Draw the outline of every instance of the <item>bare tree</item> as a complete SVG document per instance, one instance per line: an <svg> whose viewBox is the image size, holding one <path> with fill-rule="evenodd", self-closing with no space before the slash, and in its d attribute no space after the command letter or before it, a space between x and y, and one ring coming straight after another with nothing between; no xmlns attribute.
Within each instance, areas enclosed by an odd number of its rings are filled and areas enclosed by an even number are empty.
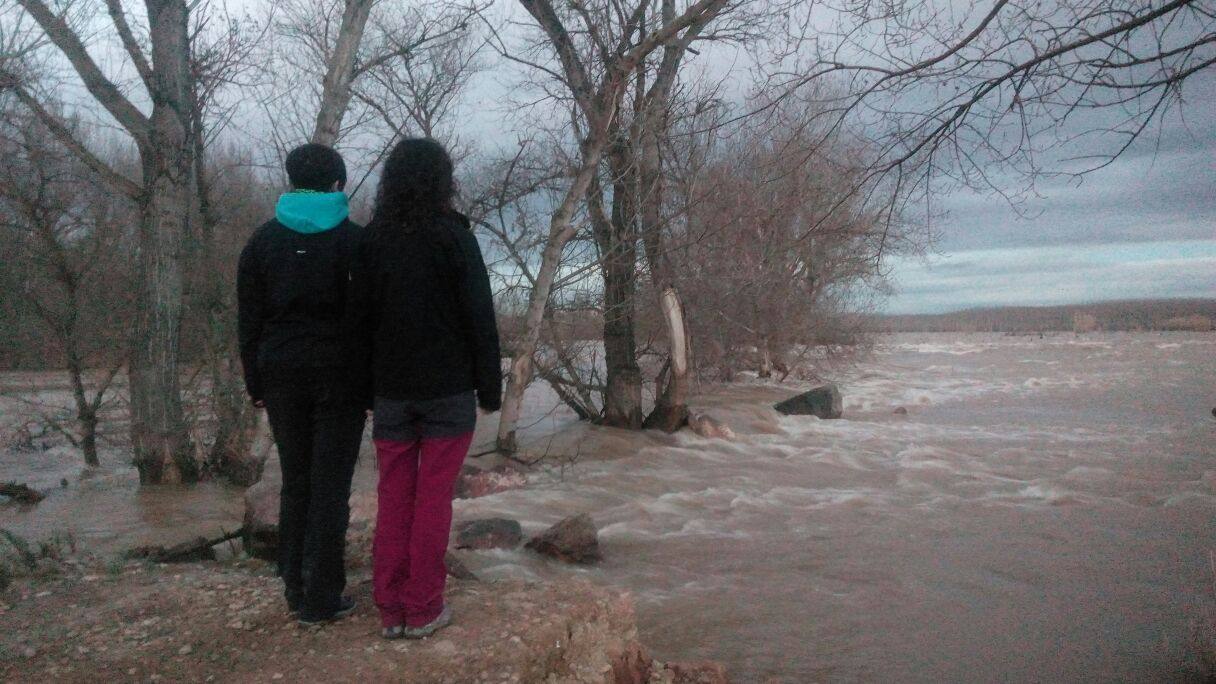
<svg viewBox="0 0 1216 684"><path fill-rule="evenodd" d="M508 452L516 450L515 428L521 412L524 390L532 378L534 357L564 247L576 235L575 214L597 173L632 75L651 53L669 43L680 40L692 27L706 25L726 9L727 0L698 0L687 5L682 12L663 21L653 18L650 1L632 2L577 3L560 9L548 0L520 0L541 35L537 59L550 59L548 65L511 53L499 39L498 46L503 55L520 62L553 79L563 90L562 100L573 103L572 121L579 152L566 193L550 217L548 232L524 316L524 332L513 354L497 439L498 448ZM658 27L649 33L641 30L647 20Z"/></svg>
<svg viewBox="0 0 1216 684"><path fill-rule="evenodd" d="M142 483L191 482L199 476L183 415L178 366L180 320L182 315L182 268L180 256L193 202L192 189L191 92L189 62L189 11L185 0L147 0L143 4L146 15L149 52L145 53L119 0L106 0L109 19L151 107L147 115L111 75L107 75L89 51L85 40L96 33L77 3L48 4L45 0L16 0L36 25L28 44L52 44L98 107L105 111L135 145L140 161L140 181L136 181L100 158L80 140L56 110L54 92L47 82L35 78L25 53L18 59L5 59L0 83L55 136L114 191L132 199L139 208L140 268L137 312L129 371L131 391L131 432L135 461Z"/></svg>
<svg viewBox="0 0 1216 684"><path fill-rule="evenodd" d="M106 188L97 187L91 172L58 145L42 125L25 114L9 110L0 126L0 151L7 161L0 172L0 224L18 248L4 274L7 289L22 291L47 337L42 340L42 353L64 363L74 402L74 428L47 414L44 419L82 453L86 465L99 466L98 439L102 409L112 397L112 384L127 360L126 342L122 332L131 322L134 302L125 296L132 271L126 226L133 208L120 197L112 197ZM101 369L90 379L90 369Z"/></svg>
<svg viewBox="0 0 1216 684"><path fill-rule="evenodd" d="M439 82L435 74L447 74L446 83L460 85L445 90L450 96L463 86L477 44L468 42L467 20L474 7L437 7L371 0L330 0L320 3L295 0L277 7L276 33L282 42L280 59L291 71L283 81L281 93L273 99L274 118L295 117L289 126L280 133L280 147L287 147L285 140L305 137L313 142L334 145L372 122L388 117L388 132L400 134L402 108L413 119L434 125L450 104L435 91L411 91L408 86ZM417 105L420 93L434 108ZM436 60L448 60L436 69ZM301 97L302 93L313 93L313 97ZM461 52L465 59L453 56Z"/></svg>
<svg viewBox="0 0 1216 684"><path fill-rule="evenodd" d="M239 100L227 102L227 91L248 92L258 83L258 48L268 33L268 24L244 15L233 15L208 3L196 7L191 34L192 126L195 196L197 206L188 297L193 313L202 313L203 361L206 367L207 391L205 395L215 422L203 460L211 471L239 486L250 486L260 478L266 454L255 448L260 434L268 433L268 426L246 397L236 338L235 263L247 230L264 217L269 191L266 182L257 178L247 155L215 152L216 142L241 109Z"/></svg>
<svg viewBox="0 0 1216 684"><path fill-rule="evenodd" d="M762 378L789 371L808 348L829 349L832 344L856 341L856 324L874 292L881 292L885 284L882 267L884 257L916 249L921 243L921 225L899 220L890 226L856 196L847 206L836 206L839 195L848 195L867 168L867 150L804 128L805 119L814 116L814 107L792 103L781 110L782 116L746 122L727 139L711 140L706 148L695 152L701 163L675 169L672 199L685 206L681 220L666 227L665 238L679 256L673 274L684 290L695 293L695 304L689 314L689 328L700 343L697 361L704 375L729 381L739 369L752 369ZM784 153L789 148L807 149L801 137L821 140L813 157L804 159Z"/></svg>

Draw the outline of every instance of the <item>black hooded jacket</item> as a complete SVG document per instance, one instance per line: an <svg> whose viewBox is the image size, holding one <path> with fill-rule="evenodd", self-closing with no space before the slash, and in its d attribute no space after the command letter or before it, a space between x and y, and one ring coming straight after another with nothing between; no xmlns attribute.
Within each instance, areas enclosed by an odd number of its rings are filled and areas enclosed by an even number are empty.
<svg viewBox="0 0 1216 684"><path fill-rule="evenodd" d="M362 370L352 334L346 326L348 287L355 248L363 228L348 220L327 231L308 234L293 231L274 219L257 229L241 253L237 278L240 350L247 392L254 401L262 400L267 383L297 377L300 371L334 369L350 379L350 393L360 392L367 379L353 375Z"/></svg>
<svg viewBox="0 0 1216 684"><path fill-rule="evenodd" d="M375 220L368 225L358 246L352 279L352 327L363 332L375 396L391 399L434 399L476 389L479 407L492 412L501 407L502 372L499 340L488 273L477 241L465 216L452 212L416 226L385 225Z"/></svg>

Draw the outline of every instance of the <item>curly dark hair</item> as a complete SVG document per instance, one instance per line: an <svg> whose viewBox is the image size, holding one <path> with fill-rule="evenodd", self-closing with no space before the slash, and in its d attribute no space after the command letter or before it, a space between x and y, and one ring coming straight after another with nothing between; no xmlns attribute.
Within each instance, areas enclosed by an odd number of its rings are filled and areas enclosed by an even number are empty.
<svg viewBox="0 0 1216 684"><path fill-rule="evenodd" d="M385 162L376 198L372 222L380 226L410 228L452 211L456 189L453 177L453 164L449 155L441 144L429 138L405 138L396 145Z"/></svg>

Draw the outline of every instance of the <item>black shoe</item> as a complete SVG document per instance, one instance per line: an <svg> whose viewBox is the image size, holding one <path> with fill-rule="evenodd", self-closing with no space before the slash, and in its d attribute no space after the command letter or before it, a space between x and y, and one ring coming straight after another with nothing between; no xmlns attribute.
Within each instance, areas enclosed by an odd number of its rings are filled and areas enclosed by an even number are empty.
<svg viewBox="0 0 1216 684"><path fill-rule="evenodd" d="M311 626L336 621L344 618L352 614L356 607L356 603L353 598L346 596L340 598L337 610L325 615L319 615L306 611L301 611L298 615L298 623L305 626Z"/></svg>

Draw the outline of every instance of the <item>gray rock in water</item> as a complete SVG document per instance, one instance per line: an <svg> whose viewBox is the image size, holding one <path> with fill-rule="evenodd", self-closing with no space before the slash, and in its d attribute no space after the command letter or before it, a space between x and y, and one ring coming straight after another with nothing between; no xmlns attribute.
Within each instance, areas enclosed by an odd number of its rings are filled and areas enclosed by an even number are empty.
<svg viewBox="0 0 1216 684"><path fill-rule="evenodd" d="M454 488L454 497L460 499L474 498L490 495L524 486L528 482L525 474L506 464L488 470L472 466L463 466Z"/></svg>
<svg viewBox="0 0 1216 684"><path fill-rule="evenodd" d="M514 520L502 518L491 518L461 522L457 527L456 547L463 549L490 549L497 548L512 549L516 547L522 542L523 534L520 523Z"/></svg>
<svg viewBox="0 0 1216 684"><path fill-rule="evenodd" d="M570 563L587 564L603 559L598 546L597 530L590 515L584 513L566 518L532 539L527 544L527 548L542 554Z"/></svg>
<svg viewBox="0 0 1216 684"><path fill-rule="evenodd" d="M827 384L778 403L773 407L779 412L786 415L815 415L822 419L836 419L842 417L842 395L838 387L834 384Z"/></svg>

